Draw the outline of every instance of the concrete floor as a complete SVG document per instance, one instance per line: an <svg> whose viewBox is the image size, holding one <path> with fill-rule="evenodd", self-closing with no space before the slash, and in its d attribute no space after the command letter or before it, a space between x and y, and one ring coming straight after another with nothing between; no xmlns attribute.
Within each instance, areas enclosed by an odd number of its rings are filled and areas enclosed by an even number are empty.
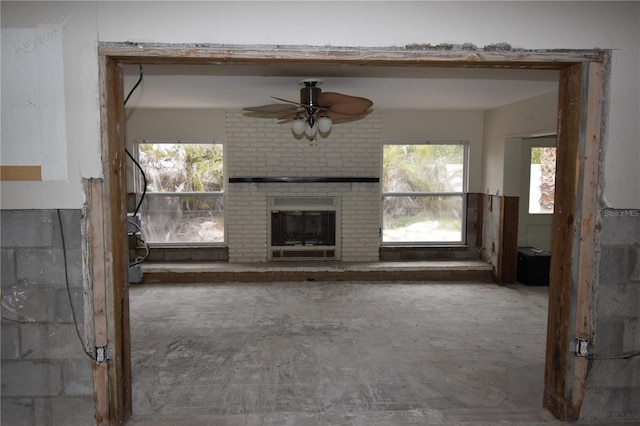
<svg viewBox="0 0 640 426"><path fill-rule="evenodd" d="M560 424L542 406L548 287L505 286L483 283L434 283L292 282L288 283L264 283L153 285L133 285L130 292L133 393L133 416L128 425L448 425L537 425Z"/></svg>

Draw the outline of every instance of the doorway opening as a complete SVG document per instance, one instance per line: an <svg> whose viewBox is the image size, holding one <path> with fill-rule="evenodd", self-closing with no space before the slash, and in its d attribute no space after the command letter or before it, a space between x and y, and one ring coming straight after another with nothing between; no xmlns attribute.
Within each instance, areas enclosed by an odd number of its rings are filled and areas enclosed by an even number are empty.
<svg viewBox="0 0 640 426"><path fill-rule="evenodd" d="M604 85L606 80L608 53L601 51L512 51L483 53L460 51L439 51L396 49L357 49L341 50L300 48L296 49L210 47L188 48L171 46L147 48L122 44L103 44L99 47L101 80L102 128L105 202L101 212L105 226L102 234L91 237L96 245L104 246L107 270L103 277L109 315L105 320L103 312L93 312L103 323L114 356L108 365L95 371L97 418L106 418L115 423L122 422L131 415L131 383L126 255L126 236L122 231L126 226L126 189L124 179L124 118L122 64L169 63L212 64L238 61L258 65L297 63L372 66L430 67L438 66L491 68L501 67L560 70L558 142L558 174L556 178L556 200L562 200L562 208L556 208L554 215L554 256L551 268L550 300L546 356L544 405L559 419L579 417L586 374L586 359L570 358L567 350L571 337L588 338L591 334L589 318L591 311L591 291L595 250L595 216L599 170L599 148ZM90 263L104 263L104 259L91 258ZM572 289L571 282L578 282L577 289Z"/></svg>

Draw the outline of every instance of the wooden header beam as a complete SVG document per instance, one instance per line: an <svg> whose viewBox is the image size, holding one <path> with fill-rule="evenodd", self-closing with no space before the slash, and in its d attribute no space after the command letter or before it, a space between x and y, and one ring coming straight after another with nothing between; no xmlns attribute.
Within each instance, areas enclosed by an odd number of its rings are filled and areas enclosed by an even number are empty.
<svg viewBox="0 0 640 426"><path fill-rule="evenodd" d="M119 43L100 43L98 50L100 55L108 56L121 63L172 64L205 64L216 65L249 64L259 65L296 63L335 64L360 66L465 67L494 68L560 69L572 64L586 62L603 62L606 51L596 50L535 50L513 49L508 46L488 46L483 48L449 45L414 45L406 47L372 48L350 48L305 46L301 47L224 45L209 45L197 44L173 45L138 43L129 43L125 46Z"/></svg>

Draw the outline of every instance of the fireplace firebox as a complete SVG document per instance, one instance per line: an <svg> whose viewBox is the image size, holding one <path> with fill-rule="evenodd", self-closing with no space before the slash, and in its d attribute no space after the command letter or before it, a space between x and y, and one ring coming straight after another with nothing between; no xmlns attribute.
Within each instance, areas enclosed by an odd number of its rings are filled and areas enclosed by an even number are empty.
<svg viewBox="0 0 640 426"><path fill-rule="evenodd" d="M271 259L329 259L334 260L339 258L339 248L337 244L339 232L339 203L337 198L333 197L270 197L270 223L269 242Z"/></svg>

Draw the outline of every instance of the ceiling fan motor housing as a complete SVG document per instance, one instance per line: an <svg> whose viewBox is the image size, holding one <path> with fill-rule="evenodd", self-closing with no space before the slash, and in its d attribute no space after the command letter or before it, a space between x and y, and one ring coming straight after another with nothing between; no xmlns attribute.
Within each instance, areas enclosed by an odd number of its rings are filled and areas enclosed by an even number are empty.
<svg viewBox="0 0 640 426"><path fill-rule="evenodd" d="M305 86L300 89L300 103L304 105L308 105L310 107L318 107L319 105L317 99L322 90L316 86L322 82L315 80L303 80L299 82Z"/></svg>

